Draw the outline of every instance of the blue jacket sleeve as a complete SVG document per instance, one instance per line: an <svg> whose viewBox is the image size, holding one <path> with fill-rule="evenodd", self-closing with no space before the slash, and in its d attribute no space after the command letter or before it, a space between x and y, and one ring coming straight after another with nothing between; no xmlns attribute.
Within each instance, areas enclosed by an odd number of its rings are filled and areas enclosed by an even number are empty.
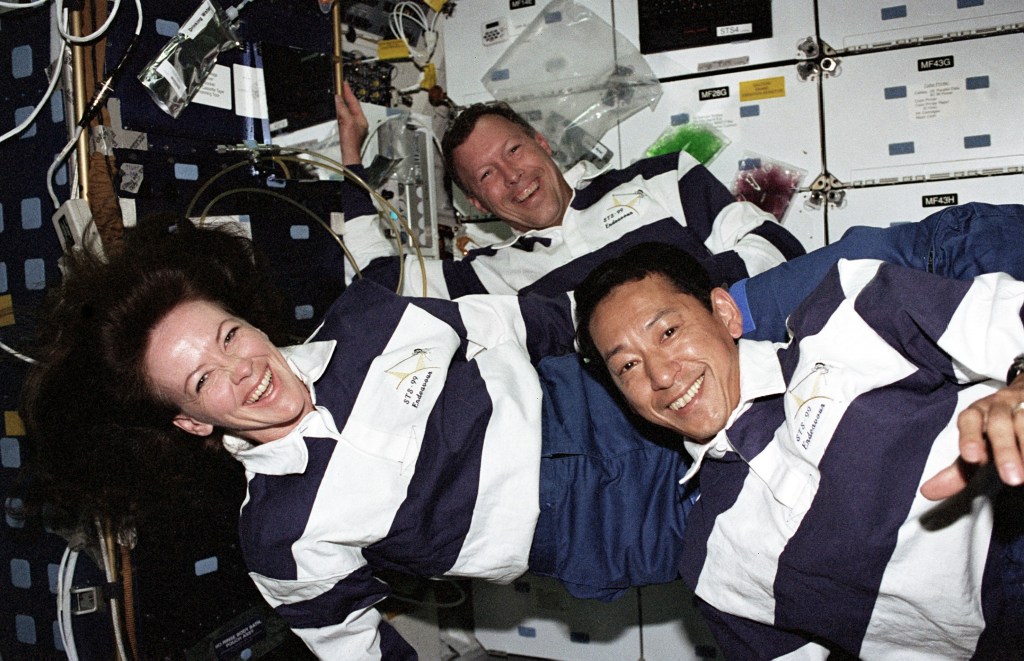
<svg viewBox="0 0 1024 661"><path fill-rule="evenodd" d="M731 291L738 302L745 303L744 337L757 340L783 341L787 338L786 319L822 280L829 269L841 259L876 259L952 278L965 279L992 272L1005 272L1024 280L1024 262L1019 249L1019 239L1024 233L1024 206L972 203L943 209L918 222L894 224L884 228L852 227L836 242L773 268L748 280L736 283Z"/></svg>

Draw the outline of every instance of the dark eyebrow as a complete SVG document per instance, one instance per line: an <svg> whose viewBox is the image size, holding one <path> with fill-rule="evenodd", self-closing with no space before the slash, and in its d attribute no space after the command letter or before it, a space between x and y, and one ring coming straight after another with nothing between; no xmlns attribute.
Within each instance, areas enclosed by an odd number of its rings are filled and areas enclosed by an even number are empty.
<svg viewBox="0 0 1024 661"><path fill-rule="evenodd" d="M644 329L648 330L662 319L674 310L667 308L663 308L656 313L648 322L644 324Z"/></svg>
<svg viewBox="0 0 1024 661"><path fill-rule="evenodd" d="M648 321L643 324L643 329L648 330L656 324L663 318L673 311L668 308L663 308L657 312ZM623 345L619 344L614 347L602 355L605 362L607 364L609 360L624 349Z"/></svg>
<svg viewBox="0 0 1024 661"><path fill-rule="evenodd" d="M621 344L614 347L602 356L606 364L617 354L622 351L623 348Z"/></svg>
<svg viewBox="0 0 1024 661"><path fill-rule="evenodd" d="M240 325L237 319L230 315L222 321L218 328L218 340L222 341L227 334L232 328Z"/></svg>
<svg viewBox="0 0 1024 661"><path fill-rule="evenodd" d="M218 347L222 346L224 339L231 328L238 325L237 319L229 315L218 324L215 338L215 342ZM199 365L188 374L184 387L185 392L194 395L195 391L194 381L201 377L204 365Z"/></svg>

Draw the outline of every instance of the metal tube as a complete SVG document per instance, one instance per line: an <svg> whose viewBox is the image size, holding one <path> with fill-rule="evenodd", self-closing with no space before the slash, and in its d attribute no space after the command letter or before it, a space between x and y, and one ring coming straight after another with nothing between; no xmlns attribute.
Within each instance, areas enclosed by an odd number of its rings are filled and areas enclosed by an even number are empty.
<svg viewBox="0 0 1024 661"><path fill-rule="evenodd" d="M84 115L88 96L86 92L84 46L80 44L71 44L73 88L74 116L70 118L72 126ZM80 197L87 199L89 190L88 181L88 169L89 153L88 149L89 133L87 127L81 134L76 149L76 156ZM81 10L70 12L71 34L75 36L83 36L83 23ZM70 197L75 197L74 191L70 191Z"/></svg>
<svg viewBox="0 0 1024 661"><path fill-rule="evenodd" d="M333 63L335 94L342 95L344 80L342 42L343 44L342 25L341 0L334 0L331 8L333 35Z"/></svg>

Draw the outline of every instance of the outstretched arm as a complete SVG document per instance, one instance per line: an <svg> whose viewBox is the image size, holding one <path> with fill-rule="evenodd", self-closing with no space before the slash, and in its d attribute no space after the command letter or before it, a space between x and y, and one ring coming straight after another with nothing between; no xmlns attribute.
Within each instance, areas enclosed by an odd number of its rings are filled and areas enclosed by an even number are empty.
<svg viewBox="0 0 1024 661"><path fill-rule="evenodd" d="M345 242L364 276L405 295L452 298L469 293L484 293L488 290L480 282L469 262L442 261L429 259L422 264L410 250L399 260L394 240L384 234L384 225L367 193L352 183L342 201L346 221ZM360 103L348 83L344 83L343 94L334 96L342 163L360 176L366 176L361 161L361 151L368 134L368 121ZM350 283L356 272L349 265L346 269L346 282Z"/></svg>
<svg viewBox="0 0 1024 661"><path fill-rule="evenodd" d="M339 140L343 164L348 166L361 164L361 150L368 133L368 120L363 112L359 101L351 89L349 84L345 82L343 88L343 94L334 96L338 126Z"/></svg>
<svg viewBox="0 0 1024 661"><path fill-rule="evenodd" d="M1009 386L975 402L960 414L958 421L960 457L955 463L945 468L922 485L921 492L926 498L937 500L956 494L965 487L971 475L978 467L991 461L995 463L1001 479L1007 484L1014 486L1024 483L1024 408L1024 376L1019 376Z"/></svg>
<svg viewBox="0 0 1024 661"><path fill-rule="evenodd" d="M799 241L772 216L748 202L738 202L725 186L705 168L683 151L678 154L652 158L646 166L652 174L669 166L671 158L675 158L675 182L665 177L648 179L649 185L672 215L693 231L715 257L713 261L722 281L731 283L740 278L756 274L806 252Z"/></svg>

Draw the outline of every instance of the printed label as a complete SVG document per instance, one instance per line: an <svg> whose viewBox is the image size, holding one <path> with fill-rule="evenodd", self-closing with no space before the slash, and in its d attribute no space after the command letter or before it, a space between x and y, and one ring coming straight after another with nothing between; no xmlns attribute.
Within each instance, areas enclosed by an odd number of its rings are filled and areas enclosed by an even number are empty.
<svg viewBox="0 0 1024 661"><path fill-rule="evenodd" d="M950 206L959 204L958 199L958 194L953 193L951 194L946 194L926 195L922 197L922 206L926 208L933 207L939 207Z"/></svg>
<svg viewBox="0 0 1024 661"><path fill-rule="evenodd" d="M721 38L726 37L745 34L749 34L753 32L753 25L749 22L744 24L738 24L716 27L716 36Z"/></svg>
<svg viewBox="0 0 1024 661"><path fill-rule="evenodd" d="M230 632L224 637L214 643L214 653L219 661L238 657L238 653L247 648L251 647L257 642L267 637L266 626L262 620L255 619Z"/></svg>
<svg viewBox="0 0 1024 661"><path fill-rule="evenodd" d="M262 69L237 64L233 64L234 84L234 95L236 104L235 113L239 116L261 119L268 119L265 87Z"/></svg>
<svg viewBox="0 0 1024 661"><path fill-rule="evenodd" d="M910 119L915 120L947 119L958 122L966 113L967 107L965 96L965 92L962 81L937 81L910 87L909 104Z"/></svg>
<svg viewBox="0 0 1024 661"><path fill-rule="evenodd" d="M607 210L602 220L605 228L609 228L627 218L639 215L637 207L645 197L644 191L638 189L632 192L627 191L612 195L612 203Z"/></svg>
<svg viewBox="0 0 1024 661"><path fill-rule="evenodd" d="M926 58L918 60L918 71L927 71L939 69L950 68L954 67L954 57L952 55L948 56L930 58Z"/></svg>
<svg viewBox="0 0 1024 661"><path fill-rule="evenodd" d="M697 67L697 72L701 73L723 69L744 66L749 64L750 56L740 56L719 60L699 63Z"/></svg>
<svg viewBox="0 0 1024 661"><path fill-rule="evenodd" d="M785 97L785 78L781 76L776 77L740 82L739 87L739 97L741 102L745 102L772 98Z"/></svg>
<svg viewBox="0 0 1024 661"><path fill-rule="evenodd" d="M728 86L722 86L720 87L710 88L699 90L699 100L702 101L714 99L725 98L730 97L730 91Z"/></svg>
<svg viewBox="0 0 1024 661"><path fill-rule="evenodd" d="M231 68L217 63L193 99L194 103L230 110L232 106Z"/></svg>
<svg viewBox="0 0 1024 661"><path fill-rule="evenodd" d="M180 33L188 39L193 39L204 30L216 14L216 10L210 0L205 0L193 14L185 25L181 28Z"/></svg>
<svg viewBox="0 0 1024 661"><path fill-rule="evenodd" d="M794 441L805 450L811 450L811 445L831 401L824 398L815 398L804 404L798 411L794 426Z"/></svg>

